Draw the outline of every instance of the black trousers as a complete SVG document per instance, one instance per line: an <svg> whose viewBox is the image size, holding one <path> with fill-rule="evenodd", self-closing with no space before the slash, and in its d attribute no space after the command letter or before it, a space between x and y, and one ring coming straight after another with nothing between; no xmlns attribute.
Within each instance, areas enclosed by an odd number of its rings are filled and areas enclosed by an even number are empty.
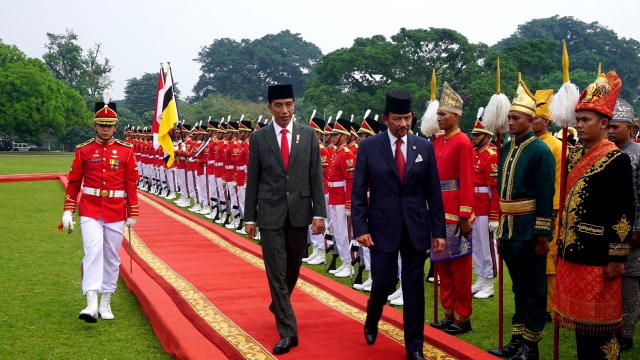
<svg viewBox="0 0 640 360"><path fill-rule="evenodd" d="M281 229L271 230L261 228L261 242L264 262L272 301L269 307L274 314L277 328L281 337L297 336L297 324L290 300L291 293L295 287L299 274L304 250L306 245L308 226L302 227L292 227L288 218Z"/></svg>
<svg viewBox="0 0 640 360"><path fill-rule="evenodd" d="M392 252L386 252L378 251L374 245L371 249L371 269L373 281L371 293L367 305L367 319L365 325L369 328L376 328L382 314L383 308L386 303L388 295L394 291L397 282L398 266L398 251L402 258L402 271L401 278L404 304L403 317L406 352L422 352L424 337L425 302L424 295L424 265L426 258L426 251L419 251L414 248L410 240L407 229L404 225L399 249ZM384 241L384 239L374 239L374 242Z"/></svg>

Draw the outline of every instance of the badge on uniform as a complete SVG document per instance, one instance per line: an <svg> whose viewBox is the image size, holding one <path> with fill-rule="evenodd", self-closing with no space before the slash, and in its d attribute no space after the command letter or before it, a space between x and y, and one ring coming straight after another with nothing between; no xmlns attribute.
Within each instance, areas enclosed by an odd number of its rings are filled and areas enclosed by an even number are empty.
<svg viewBox="0 0 640 360"><path fill-rule="evenodd" d="M416 159L415 161L416 163L424 161L423 160L423 159L421 155L422 154L418 154Z"/></svg>
<svg viewBox="0 0 640 360"><path fill-rule="evenodd" d="M110 169L113 170L117 171L119 168L119 160L115 159L110 159L109 161L110 165Z"/></svg>

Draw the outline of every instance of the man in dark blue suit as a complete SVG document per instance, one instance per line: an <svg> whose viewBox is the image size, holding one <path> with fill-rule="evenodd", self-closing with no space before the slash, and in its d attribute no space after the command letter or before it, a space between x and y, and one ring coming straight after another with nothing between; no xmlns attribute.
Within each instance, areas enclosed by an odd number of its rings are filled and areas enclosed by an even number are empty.
<svg viewBox="0 0 640 360"><path fill-rule="evenodd" d="M414 115L411 104L411 94L404 90L390 90L386 95L383 119L389 130L360 142L352 191L352 225L357 242L371 249L372 290L367 306L367 317L364 328L365 338L369 345L374 344L378 331L378 325L387 297L395 288L398 268L397 259L400 251L403 264L401 278L404 300L404 335L407 359L423 359L424 327L424 266L428 249L438 252L445 248L445 221L438 172L432 143L409 133ZM366 195L370 189L370 199Z"/></svg>

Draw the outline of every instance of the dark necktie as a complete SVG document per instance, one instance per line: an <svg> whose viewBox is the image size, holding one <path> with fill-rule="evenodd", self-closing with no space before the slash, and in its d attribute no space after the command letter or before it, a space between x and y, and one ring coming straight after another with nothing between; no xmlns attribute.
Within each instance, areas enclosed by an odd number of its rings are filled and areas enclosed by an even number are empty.
<svg viewBox="0 0 640 360"><path fill-rule="evenodd" d="M289 149L287 135L288 130L286 129L282 129L281 132L282 135L281 140L281 153L286 171L288 170L289 156Z"/></svg>
<svg viewBox="0 0 640 360"><path fill-rule="evenodd" d="M403 182L404 175L405 169L405 160L404 156L402 152L402 148L403 140L401 139L397 139L396 144L395 157L395 161L397 168L400 181L401 185Z"/></svg>

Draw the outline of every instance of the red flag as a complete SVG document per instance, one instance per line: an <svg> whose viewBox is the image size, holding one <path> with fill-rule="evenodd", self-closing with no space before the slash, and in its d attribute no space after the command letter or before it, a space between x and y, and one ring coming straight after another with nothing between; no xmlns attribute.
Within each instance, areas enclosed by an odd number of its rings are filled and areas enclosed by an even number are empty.
<svg viewBox="0 0 640 360"><path fill-rule="evenodd" d="M164 88L164 81L163 70L162 65L159 72L159 78L157 87L156 98L156 106L154 110L154 116L152 125L153 143L154 149L157 149L160 145L158 140L161 118L163 108Z"/></svg>

